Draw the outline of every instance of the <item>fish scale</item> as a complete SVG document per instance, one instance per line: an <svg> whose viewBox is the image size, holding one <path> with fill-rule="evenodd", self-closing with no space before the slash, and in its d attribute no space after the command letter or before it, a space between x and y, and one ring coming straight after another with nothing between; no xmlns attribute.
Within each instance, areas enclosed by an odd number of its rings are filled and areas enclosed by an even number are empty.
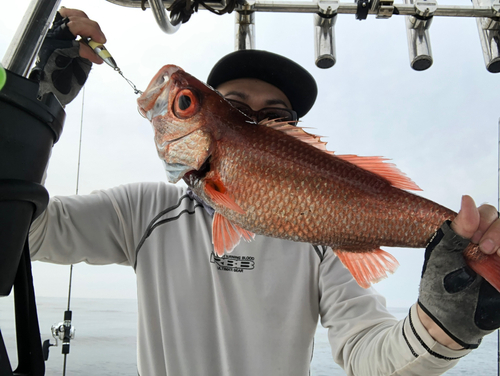
<svg viewBox="0 0 500 376"><path fill-rule="evenodd" d="M138 101L140 112L152 122L159 156L164 160L169 180L174 183L182 178L195 193L215 210L212 233L215 252L220 256L233 250L242 238L249 240L256 234L309 243L330 246L361 286L366 287L397 268L397 261L380 246L423 248L445 220L454 220L456 213L436 203L407 191L407 189L419 189L410 179L380 157L360 157L353 155L334 155L317 136L307 134L300 128L274 121L265 121L257 124L233 107L216 92L179 68L171 65L161 69ZM465 259L472 268L500 290L500 257L496 255L485 255L472 243L464 252Z"/></svg>
<svg viewBox="0 0 500 376"><path fill-rule="evenodd" d="M359 247L356 252L372 251L374 245L424 247L435 230L444 220L453 218L455 213L423 198L393 187L384 179L294 139L280 140L283 136L280 132L262 125L253 125L254 129L250 132L240 132L244 135L233 140L228 134L227 139L219 143L212 157L211 168L220 173L222 181L246 214L236 214L218 205L202 192L203 197L226 217L253 232L330 246L335 249L340 246L353 244ZM419 216L406 216L407 220L403 222L396 219L412 209L418 214L418 206L425 207L419 227ZM275 214L278 201L286 204L279 215ZM346 227L340 225L344 217L349 222ZM253 145L254 151L245 150L248 145ZM328 166L329 172L325 178L324 166ZM365 215L361 216L361 208L367 208ZM318 210L308 210L312 203ZM410 194L412 206L408 207ZM265 188L272 181L272 188ZM292 163L300 157L300 163ZM255 179L267 175L266 179ZM343 197L338 195L339 191L343 192ZM410 231L411 236L403 236ZM404 228L409 230L401 233Z"/></svg>

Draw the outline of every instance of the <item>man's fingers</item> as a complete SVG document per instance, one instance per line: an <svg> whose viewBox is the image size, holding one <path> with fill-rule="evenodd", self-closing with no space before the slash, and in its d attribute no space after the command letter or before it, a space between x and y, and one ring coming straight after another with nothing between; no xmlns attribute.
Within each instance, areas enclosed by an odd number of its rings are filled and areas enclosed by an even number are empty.
<svg viewBox="0 0 500 376"><path fill-rule="evenodd" d="M464 195L462 198L461 208L456 218L452 221L451 227L455 233L467 239L471 239L478 229L480 224L480 214L475 204L473 199L468 195Z"/></svg>
<svg viewBox="0 0 500 376"><path fill-rule="evenodd" d="M81 36L85 38L91 38L95 41L99 43L105 43L106 39L98 23L88 18L87 14L80 10L61 7L59 11L60 15L69 19L69 21L67 25L72 34L76 36Z"/></svg>
<svg viewBox="0 0 500 376"><path fill-rule="evenodd" d="M495 207L486 204L482 205L478 208L480 215L480 224L478 229L475 233L471 239L472 242L478 244L481 239L488 229L498 218L498 213Z"/></svg>
<svg viewBox="0 0 500 376"><path fill-rule="evenodd" d="M85 12L82 11L77 9L74 9L62 7L59 10L59 12L63 18L73 16L88 18L88 17Z"/></svg>
<svg viewBox="0 0 500 376"><path fill-rule="evenodd" d="M91 38L95 41L99 43L105 43L106 39L98 23L87 18L71 16L67 25L72 34L76 36L81 36L85 38Z"/></svg>
<svg viewBox="0 0 500 376"><path fill-rule="evenodd" d="M496 252L500 255L500 221L498 218L498 213L494 207L490 205L485 205L484 214L483 213L484 219L484 225L485 229L479 241L480 248L484 253L491 254Z"/></svg>

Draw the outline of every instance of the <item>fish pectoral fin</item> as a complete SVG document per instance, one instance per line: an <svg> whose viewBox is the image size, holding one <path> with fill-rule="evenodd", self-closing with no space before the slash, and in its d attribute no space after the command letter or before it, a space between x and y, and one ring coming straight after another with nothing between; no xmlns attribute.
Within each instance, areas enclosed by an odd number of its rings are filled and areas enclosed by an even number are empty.
<svg viewBox="0 0 500 376"><path fill-rule="evenodd" d="M242 237L246 241L251 241L256 236L251 232L243 229L239 226L233 223L219 213L215 213L212 226L212 242L214 246L214 250L217 255L221 257L225 253L230 253L239 243Z"/></svg>
<svg viewBox="0 0 500 376"><path fill-rule="evenodd" d="M399 265L398 261L390 254L378 248L363 251L351 252L338 249L334 251L344 265L351 273L360 286L364 288L370 287L371 283L375 283L387 277L387 272L393 273Z"/></svg>
<svg viewBox="0 0 500 376"><path fill-rule="evenodd" d="M220 179L205 179L205 191L210 198L217 204L221 205L240 214L245 214L245 211L228 195L225 187Z"/></svg>

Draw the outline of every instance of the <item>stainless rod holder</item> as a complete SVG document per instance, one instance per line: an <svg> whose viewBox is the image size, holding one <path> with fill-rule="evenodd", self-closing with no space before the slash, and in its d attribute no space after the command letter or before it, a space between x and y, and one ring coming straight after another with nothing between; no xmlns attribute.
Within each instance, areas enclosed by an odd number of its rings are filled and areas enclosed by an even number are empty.
<svg viewBox="0 0 500 376"><path fill-rule="evenodd" d="M321 12L314 14L314 24L315 30L314 34L315 42L315 62L316 66L323 69L330 68L336 63L336 52L334 26L336 22L339 5L339 0L333 0L327 1L323 0L319 0L317 4Z"/></svg>
<svg viewBox="0 0 500 376"><path fill-rule="evenodd" d="M337 14L329 16L325 16L318 14L314 14L314 23L315 31L314 35L315 39L315 63L318 68L324 68L322 69L331 68L336 62L336 51L334 25L335 25L337 18Z"/></svg>
<svg viewBox="0 0 500 376"><path fill-rule="evenodd" d="M473 17L478 18L478 27L487 69L493 73L500 72L500 33L499 29L500 9L500 0L473 0L473 6L451 5L437 5L435 0L407 0L402 4L397 4L392 0L373 0L367 15L374 15L378 18L389 18L396 15L401 16L406 16L406 23L410 60L412 68L416 70L424 70L430 67L433 63L429 34L429 30L433 17ZM319 0L308 1L300 0L295 1L265 0L244 0L236 6L237 17L236 49L247 49L255 47L254 18L254 12L313 13L328 19L329 14L324 12L324 4L334 2L336 7L335 14L348 14L357 15L359 5L355 2L339 2L340 0L325 1ZM321 18L315 17L315 27L319 29L316 33L316 60L321 56L324 49L330 61L319 59L319 64L335 64L335 58L334 27L335 17L331 17L330 23ZM141 7L138 0L106 0L111 3L129 7ZM174 0L153 0L157 3L162 3L168 6L172 4Z"/></svg>
<svg viewBox="0 0 500 376"><path fill-rule="evenodd" d="M492 73L500 73L500 21L498 19L486 18L477 18L476 20L485 63L487 70ZM473 0L473 4L476 6L490 6L500 16L500 1L498 0L493 1L487 0Z"/></svg>
<svg viewBox="0 0 500 376"><path fill-rule="evenodd" d="M321 13L320 7L317 3L309 1L252 1L252 10L256 12L273 12L296 13ZM484 6L480 7L456 5L440 5L433 16L456 17L498 17L498 13L494 11L491 7ZM403 4L399 3L393 5L395 11L392 16L411 15L416 15L414 4ZM358 5L354 2L340 2L337 14L356 14ZM117 5L134 8L140 8L140 2L135 0L106 0L109 2ZM371 8L368 14L381 16L378 8ZM243 5L238 5L235 10L242 10L248 6L249 0ZM174 0L166 0L162 2L167 6L170 6ZM208 0L206 4L218 9L220 8L213 6ZM388 7L389 1L383 6ZM148 2L144 5L148 8ZM204 9L201 5L199 9Z"/></svg>
<svg viewBox="0 0 500 376"><path fill-rule="evenodd" d="M412 0L404 0L408 4L414 4L416 13L415 16L405 16L409 52L410 64L413 69L419 71L426 70L432 65L433 61L429 33L429 29L435 12L437 8L437 3L433 0L416 0L415 2Z"/></svg>
<svg viewBox="0 0 500 376"><path fill-rule="evenodd" d="M32 0L3 58L2 63L4 67L12 72L25 77L27 76L35 58L38 54L40 48L48 30L55 16L56 12L61 0Z"/></svg>
<svg viewBox="0 0 500 376"><path fill-rule="evenodd" d="M237 11L235 14L235 50L242 50L255 49L255 12L252 10L248 11L246 10L244 11Z"/></svg>

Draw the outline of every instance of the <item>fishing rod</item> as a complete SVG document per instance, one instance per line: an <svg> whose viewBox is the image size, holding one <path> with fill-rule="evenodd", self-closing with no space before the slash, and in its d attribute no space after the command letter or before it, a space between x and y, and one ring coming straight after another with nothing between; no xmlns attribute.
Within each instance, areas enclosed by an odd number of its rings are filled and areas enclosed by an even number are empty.
<svg viewBox="0 0 500 376"><path fill-rule="evenodd" d="M70 265L69 272L68 297L67 302L67 308L64 314L64 321L57 324L52 325L51 330L52 335L55 340L55 344L51 344L50 340L45 340L43 346L44 360L47 361L49 357L49 348L53 346L58 346L58 340L62 340L62 347L61 352L63 355L63 376L66 376L67 361L67 357L70 352L70 341L75 338L75 329L72 323L72 312L70 308L71 301L72 283L74 265ZM82 100L80 124L79 145L77 164L77 170L75 194L78 195L79 193L80 169L83 127L84 106L85 92L85 87L82 88Z"/></svg>

